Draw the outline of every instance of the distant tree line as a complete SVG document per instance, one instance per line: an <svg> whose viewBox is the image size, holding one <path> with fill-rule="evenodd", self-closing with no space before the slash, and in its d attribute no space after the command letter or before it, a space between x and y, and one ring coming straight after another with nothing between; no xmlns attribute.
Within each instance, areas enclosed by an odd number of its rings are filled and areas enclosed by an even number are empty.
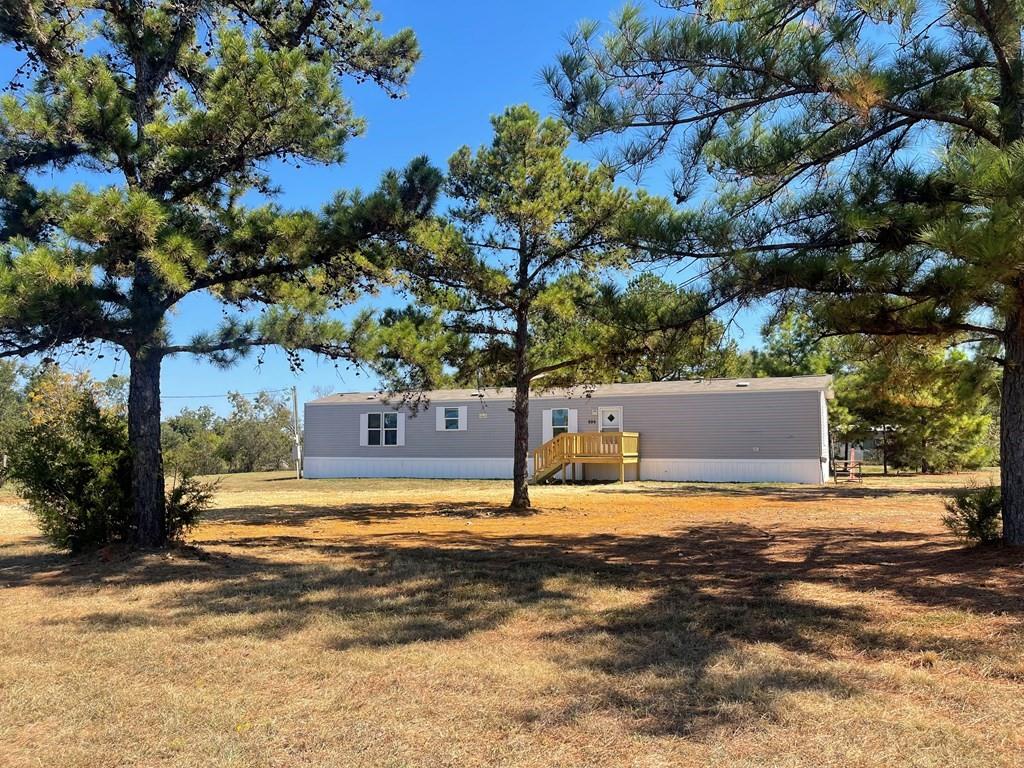
<svg viewBox="0 0 1024 768"><path fill-rule="evenodd" d="M283 469L293 462L294 432L291 408L285 398L263 392L251 398L237 393L228 394L231 410L227 416L219 416L208 406L184 410L162 421L161 440L166 464L169 470L185 475L206 475L233 472L249 472Z"/></svg>
<svg viewBox="0 0 1024 768"><path fill-rule="evenodd" d="M161 440L168 470L178 477L283 469L292 463L295 440L291 405L285 397L265 392L250 397L235 392L227 394L231 411L223 417L207 406L183 410L161 422ZM24 455L18 448L24 437L24 429L33 423L34 414L45 400L74 401L73 393L88 393L98 411L123 426L127 424L127 378L119 375L98 381L84 374L74 375L62 372L53 364L32 365L0 359L0 456ZM47 452L40 447L42 459Z"/></svg>

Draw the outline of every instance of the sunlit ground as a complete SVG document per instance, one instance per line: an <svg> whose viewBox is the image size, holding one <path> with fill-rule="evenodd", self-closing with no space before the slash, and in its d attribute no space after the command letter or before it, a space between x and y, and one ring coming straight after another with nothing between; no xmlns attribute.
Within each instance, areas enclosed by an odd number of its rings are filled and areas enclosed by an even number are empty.
<svg viewBox="0 0 1024 768"><path fill-rule="evenodd" d="M508 483L432 481L294 481L281 473L230 477L223 481L214 509L186 547L167 555L130 556L118 551L76 560L52 552L39 540L31 517L11 495L0 499L0 766L268 766L1024 766L1024 552L962 549L940 526L942 494L968 477L878 479L827 487L650 484L533 488L536 511L528 516L507 514Z"/></svg>

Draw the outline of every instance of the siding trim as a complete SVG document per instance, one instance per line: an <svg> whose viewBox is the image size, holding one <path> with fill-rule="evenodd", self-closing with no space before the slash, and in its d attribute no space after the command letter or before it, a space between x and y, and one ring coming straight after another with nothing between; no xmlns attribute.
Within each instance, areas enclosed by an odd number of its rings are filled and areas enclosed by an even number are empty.
<svg viewBox="0 0 1024 768"><path fill-rule="evenodd" d="M828 409L827 400L823 392L820 399L821 406L820 409L822 450L821 455L821 462L822 482L827 483L831 478L830 470L831 450L831 441L829 432Z"/></svg>

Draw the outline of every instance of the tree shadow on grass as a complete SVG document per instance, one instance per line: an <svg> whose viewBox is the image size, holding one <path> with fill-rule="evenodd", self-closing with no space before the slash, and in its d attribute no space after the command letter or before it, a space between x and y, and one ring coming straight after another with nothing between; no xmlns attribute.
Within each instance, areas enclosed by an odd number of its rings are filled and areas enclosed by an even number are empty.
<svg viewBox="0 0 1024 768"><path fill-rule="evenodd" d="M540 628L531 649L567 672L568 695L514 705L514 715L527 725L569 722L595 711L613 711L646 732L696 736L706 729L771 718L785 695L803 690L838 699L858 695L861 683L830 666L837 647L850 647L866 655L948 651L966 659L1000 653L1000 637L915 637L912 631L880 628L866 605L801 597L800 587L822 585L860 592L887 591L919 605L1019 615L1024 609L1024 586L1007 580L1014 554L952 551L945 543L907 532L876 533L855 529L809 529L773 534L745 524L699 525L667 536L511 536L497 542L466 533L429 537L405 534L362 540L311 540L295 536L262 536L208 543L208 549L185 548L165 555L127 555L110 563L93 558L72 561L36 551L0 551L0 573L8 587L31 585L71 593L154 585L153 596L117 611L97 611L70 620L102 633L149 627L173 628L198 645L212 638L278 639L315 627L327 653L462 641L526 615ZM588 596L612 589L630 599L595 607Z"/></svg>
<svg viewBox="0 0 1024 768"><path fill-rule="evenodd" d="M639 485L619 484L607 488L595 489L595 493L622 495L638 495L656 498L689 498L703 496L717 496L733 498L756 498L760 501L801 501L816 502L849 499L853 500L883 498L894 498L902 495L917 496L948 496L969 486L969 479L965 478L961 484L951 481L942 485L902 487L895 485L878 487L852 483L812 485L775 484L771 483L644 483Z"/></svg>
<svg viewBox="0 0 1024 768"><path fill-rule="evenodd" d="M475 501L460 502L416 503L354 503L325 505L293 504L230 507L208 510L203 517L206 523L252 526L272 525L302 527L312 523L329 522L348 522L363 525L368 525L411 518L431 516L464 518L525 517L539 513L538 509L520 510L489 502Z"/></svg>

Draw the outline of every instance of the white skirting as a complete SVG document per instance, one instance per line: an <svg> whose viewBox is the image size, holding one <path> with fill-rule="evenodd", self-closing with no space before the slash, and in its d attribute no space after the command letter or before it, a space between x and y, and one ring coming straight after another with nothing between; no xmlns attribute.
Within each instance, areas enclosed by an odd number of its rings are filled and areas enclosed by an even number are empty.
<svg viewBox="0 0 1024 768"><path fill-rule="evenodd" d="M512 478L512 458L407 458L385 457L305 457L303 464L305 478L378 478L505 479ZM640 479L645 480L715 482L777 482L819 484L827 480L827 466L817 459L778 460L698 459L640 459ZM593 479L617 479L619 469L590 464L587 468L587 477ZM626 465L626 479L636 478L634 465ZM607 478L603 469L610 472Z"/></svg>
<svg viewBox="0 0 1024 768"><path fill-rule="evenodd" d="M513 460L509 458L418 458L374 457L305 457L303 463L304 476L308 478L386 478L489 479L511 479L513 472Z"/></svg>
<svg viewBox="0 0 1024 768"><path fill-rule="evenodd" d="M640 463L640 477L644 480L716 482L777 482L819 484L827 480L827 466L819 459L780 460L698 459L642 459Z"/></svg>

